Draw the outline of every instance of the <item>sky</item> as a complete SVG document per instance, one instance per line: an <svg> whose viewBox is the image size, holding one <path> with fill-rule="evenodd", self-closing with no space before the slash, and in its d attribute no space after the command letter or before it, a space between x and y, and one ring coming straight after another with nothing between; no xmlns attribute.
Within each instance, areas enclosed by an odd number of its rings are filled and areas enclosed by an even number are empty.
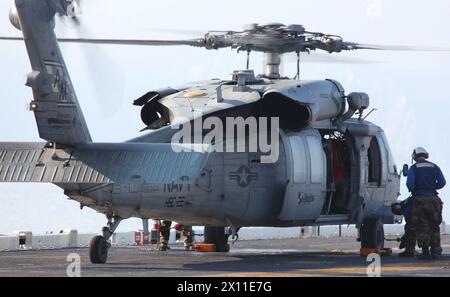
<svg viewBox="0 0 450 297"><path fill-rule="evenodd" d="M189 1L107 0L84 1L81 26L77 28L69 21L57 22L57 35L61 37L130 38L168 39L200 37L209 30L240 30L244 24L253 23L281 22L287 24L302 24L308 30L340 35L346 40L364 43L436 46L450 46L450 17L450 2L445 0L422 1L352 0L335 1L331 0L226 1L204 0ZM342 83L347 93L358 91L369 93L372 108L378 109L367 118L384 128L399 169L404 162L410 164L412 148L423 145L430 153L430 160L438 164L450 182L449 134L450 122L450 53L355 51L339 55L364 60L371 63L344 64L304 63L301 68L301 79L335 79ZM226 79L232 71L245 68L245 56L229 49L214 51L185 47L153 47L82 45L66 44L61 47L87 123L94 141L119 142L135 137L144 126L140 119L140 109L132 105L133 100L150 90L177 85L187 82L218 77ZM0 234L16 230L31 230L36 233L71 228L84 232L98 232L105 223L105 217L87 208L80 210L77 202L67 200L59 188L45 184L0 184ZM23 85L24 75L31 70L23 42L0 41L0 141L40 141L32 113L25 109L32 97L31 90ZM10 25L8 15L12 0L0 0L0 36L20 36L20 32ZM444 219L450 222L450 185L440 192L444 203ZM126 231L141 228L141 220L131 219L123 222L117 231ZM257 73L263 72L262 55L252 54L250 66ZM296 70L291 58L285 58L282 68L284 74L293 78ZM408 196L406 188L402 185L402 199ZM173 29L184 33L172 33Z"/></svg>

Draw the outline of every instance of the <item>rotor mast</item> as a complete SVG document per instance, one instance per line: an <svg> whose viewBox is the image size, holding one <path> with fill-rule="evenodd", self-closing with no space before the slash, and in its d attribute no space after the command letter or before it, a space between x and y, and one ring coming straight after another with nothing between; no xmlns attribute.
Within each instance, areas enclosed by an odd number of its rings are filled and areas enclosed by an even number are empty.
<svg viewBox="0 0 450 297"><path fill-rule="evenodd" d="M270 79L279 79L280 77L280 73L281 55L280 53L272 52L266 52L265 55L266 70L265 77L269 78Z"/></svg>

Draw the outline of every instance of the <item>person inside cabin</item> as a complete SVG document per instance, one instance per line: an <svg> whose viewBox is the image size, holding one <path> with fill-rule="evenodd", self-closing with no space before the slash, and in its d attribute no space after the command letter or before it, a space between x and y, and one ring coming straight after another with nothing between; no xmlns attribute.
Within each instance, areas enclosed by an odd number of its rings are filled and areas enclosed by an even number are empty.
<svg viewBox="0 0 450 297"><path fill-rule="evenodd" d="M347 200L349 188L349 182L350 178L348 160L348 155L346 145L343 141L332 141L332 170L334 179L335 191L333 196L332 211L335 213L346 213Z"/></svg>

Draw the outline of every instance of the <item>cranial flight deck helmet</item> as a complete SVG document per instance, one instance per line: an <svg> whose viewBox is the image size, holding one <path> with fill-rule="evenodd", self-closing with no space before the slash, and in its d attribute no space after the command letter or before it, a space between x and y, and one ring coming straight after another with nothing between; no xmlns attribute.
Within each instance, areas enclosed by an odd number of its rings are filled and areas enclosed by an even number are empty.
<svg viewBox="0 0 450 297"><path fill-rule="evenodd" d="M415 161L418 159L416 158L424 157L426 159L430 158L429 157L429 153L422 147L416 147L413 151L412 155L412 159Z"/></svg>

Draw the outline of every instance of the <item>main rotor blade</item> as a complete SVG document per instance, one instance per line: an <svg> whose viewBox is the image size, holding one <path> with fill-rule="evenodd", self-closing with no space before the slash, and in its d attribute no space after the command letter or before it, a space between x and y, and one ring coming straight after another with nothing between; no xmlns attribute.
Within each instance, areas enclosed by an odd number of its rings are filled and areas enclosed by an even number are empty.
<svg viewBox="0 0 450 297"><path fill-rule="evenodd" d="M4 37L0 36L0 40L13 41L23 41L23 37Z"/></svg>
<svg viewBox="0 0 450 297"><path fill-rule="evenodd" d="M94 44L117 45L130 45L153 46L165 46L186 45L190 46L201 47L205 46L205 39L180 40L155 40L133 39L105 39L83 38L58 38L58 42L69 43L75 43ZM24 39L21 37L0 37L0 40L14 40L19 41Z"/></svg>
<svg viewBox="0 0 450 297"><path fill-rule="evenodd" d="M303 63L316 63L339 64L368 64L379 63L379 61L363 59L354 57L339 56L327 54L323 54L315 52L311 52L310 54L302 54L300 60ZM285 54L283 57L283 61L286 61L288 63L292 63L297 62L297 56L293 54Z"/></svg>
<svg viewBox="0 0 450 297"><path fill-rule="evenodd" d="M450 48L448 47L428 47L414 46L392 45L376 45L372 44L350 43L346 43L346 45L347 49L351 50L356 49L382 50L395 51L413 51L436 52L450 52Z"/></svg>
<svg viewBox="0 0 450 297"><path fill-rule="evenodd" d="M199 47L204 46L205 42L203 39L183 40L155 40L133 39L102 39L80 38L58 38L58 42L71 43L99 44L120 45L131 45L154 46L167 46L180 45L197 46Z"/></svg>

